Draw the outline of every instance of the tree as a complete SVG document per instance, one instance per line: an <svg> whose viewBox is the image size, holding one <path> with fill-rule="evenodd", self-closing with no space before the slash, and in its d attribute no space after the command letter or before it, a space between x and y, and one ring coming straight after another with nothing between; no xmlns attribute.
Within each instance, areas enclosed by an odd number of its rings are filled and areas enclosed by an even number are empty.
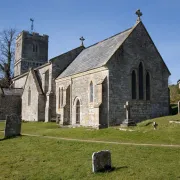
<svg viewBox="0 0 180 180"><path fill-rule="evenodd" d="M15 51L15 45L16 31L17 33L16 29L15 29L9 28L11 29L6 29L1 32L0 33L0 71L3 75L2 79L8 87L11 83L12 73L11 69L13 61L14 63Z"/></svg>

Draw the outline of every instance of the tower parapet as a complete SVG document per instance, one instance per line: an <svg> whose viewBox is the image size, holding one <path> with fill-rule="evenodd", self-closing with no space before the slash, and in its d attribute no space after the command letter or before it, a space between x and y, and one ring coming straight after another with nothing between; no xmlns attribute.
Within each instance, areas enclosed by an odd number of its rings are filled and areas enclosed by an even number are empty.
<svg viewBox="0 0 180 180"><path fill-rule="evenodd" d="M17 36L16 41L15 61L14 64L14 76L16 76L20 75L25 72L27 72L30 67L35 68L44 64L47 62L48 62L48 42L49 36L44 34L43 35L39 35L41 34L35 32L31 33L27 31L23 31Z"/></svg>

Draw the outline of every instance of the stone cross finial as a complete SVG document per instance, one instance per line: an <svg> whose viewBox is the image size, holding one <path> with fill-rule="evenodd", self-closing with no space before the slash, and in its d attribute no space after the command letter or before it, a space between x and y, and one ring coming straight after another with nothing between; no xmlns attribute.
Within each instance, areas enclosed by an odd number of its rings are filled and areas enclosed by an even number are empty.
<svg viewBox="0 0 180 180"><path fill-rule="evenodd" d="M82 43L81 46L84 46L83 41L85 40L83 36L80 38L80 39Z"/></svg>
<svg viewBox="0 0 180 180"><path fill-rule="evenodd" d="M141 9L138 9L135 14L139 17L138 18L137 21L141 21L141 18L139 18L143 15L141 11L139 10Z"/></svg>

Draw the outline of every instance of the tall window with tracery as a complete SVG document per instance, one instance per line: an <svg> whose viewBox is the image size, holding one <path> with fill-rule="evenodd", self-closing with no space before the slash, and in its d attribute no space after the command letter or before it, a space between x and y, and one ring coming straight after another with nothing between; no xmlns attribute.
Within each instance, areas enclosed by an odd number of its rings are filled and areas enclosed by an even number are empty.
<svg viewBox="0 0 180 180"><path fill-rule="evenodd" d="M90 87L90 102L93 102L93 94L94 96L93 91L93 84L91 80Z"/></svg>
<svg viewBox="0 0 180 180"><path fill-rule="evenodd" d="M146 77L146 100L150 100L150 76L149 72L147 72Z"/></svg>
<svg viewBox="0 0 180 180"><path fill-rule="evenodd" d="M136 73L133 69L132 76L132 80L131 78L132 86L132 99L136 99L136 87L137 89L136 84Z"/></svg>
<svg viewBox="0 0 180 180"><path fill-rule="evenodd" d="M61 107L63 104L63 88L61 88Z"/></svg>
<svg viewBox="0 0 180 180"><path fill-rule="evenodd" d="M58 98L59 96L58 101L58 108L60 108L61 99L60 95L61 97L61 92L59 87Z"/></svg>
<svg viewBox="0 0 180 180"><path fill-rule="evenodd" d="M139 66L139 99L142 100L144 99L144 91L143 78L143 66L142 61Z"/></svg>

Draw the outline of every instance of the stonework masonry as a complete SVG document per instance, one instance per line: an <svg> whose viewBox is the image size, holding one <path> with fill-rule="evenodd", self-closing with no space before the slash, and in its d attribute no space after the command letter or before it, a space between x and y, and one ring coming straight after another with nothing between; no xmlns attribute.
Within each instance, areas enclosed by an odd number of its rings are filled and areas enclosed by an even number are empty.
<svg viewBox="0 0 180 180"><path fill-rule="evenodd" d="M168 82L168 78L170 74L166 66L144 26L140 21L139 23L134 26L128 36L106 64L103 69L99 69L96 73L97 69L91 70L84 73L80 73L63 78L56 79L56 96L62 88L64 95L59 94L60 98L63 98L63 105L57 106L60 100L56 98L56 107L57 115L59 116L61 124L69 124L76 125L78 116L77 115L78 111L76 105L77 101L80 100L80 125L98 127L117 125L121 124L125 119L125 114L124 105L128 100L132 107L130 110L131 118L136 122L151 118L167 115L169 114L169 103ZM140 99L139 94L139 74L138 69L141 62L143 66L143 99ZM136 73L136 99L132 99L132 73L133 69ZM147 71L150 75L150 100L146 99L146 78ZM90 103L89 98L89 86L91 81L93 82L94 92L94 99L93 103ZM70 94L70 106L66 102L67 94ZM66 109L66 105L71 108L68 110ZM70 93L66 90L69 86ZM68 111L69 115L67 116L66 110ZM70 119L66 120L66 117L70 117Z"/></svg>
<svg viewBox="0 0 180 180"><path fill-rule="evenodd" d="M40 35L37 33L30 33L26 31L22 31L18 36L16 40L16 49L15 56L14 71L14 75L15 77L24 73L28 71L30 67L33 68L31 67L35 68L47 62L48 60L48 36L46 35Z"/></svg>
<svg viewBox="0 0 180 180"><path fill-rule="evenodd" d="M106 83L104 92L107 91L107 82L106 78L108 75L108 71L105 67L100 69L98 71L98 69L90 71L89 72L73 76L70 78L57 82L56 87L56 94L58 98L59 96L59 89L63 89L63 90L64 95L60 97L63 98L63 104L59 106L59 102L57 99L56 104L56 110L57 114L61 115L60 123L63 124L69 124L76 125L76 104L79 99L80 105L80 119L81 125L85 126L89 126L98 127L100 123L106 126L108 125L107 116L108 109L106 101L107 97L109 96L102 96L102 89L103 83ZM90 103L90 91L89 86L91 82L93 83L94 95L94 101ZM106 104L106 105L102 106L102 103ZM67 113L69 118L67 120ZM104 117L101 117L103 113Z"/></svg>
<svg viewBox="0 0 180 180"><path fill-rule="evenodd" d="M96 128L101 128L121 124L125 119L125 112L124 105L127 100L130 104L130 117L133 121L138 122L147 119L162 116L169 114L169 102L168 79L170 73L162 58L140 19L133 27L93 45L86 48L81 46L51 59L47 63L48 35L41 36L35 33L31 34L23 32L18 36L16 44L16 52L15 73L16 77L12 80L15 88L23 88L22 97L22 119L28 121L43 121L47 122L57 120L63 125L84 126L90 126ZM17 64L25 62L30 63L25 67Z"/></svg>
<svg viewBox="0 0 180 180"><path fill-rule="evenodd" d="M72 50L66 53L56 57L52 59L47 63L44 64L39 67L34 69L32 68L25 73L14 78L13 80L13 84L15 88L20 88L20 87L24 89L22 96L22 118L23 120L32 121L43 121L47 122L56 120L56 88L55 79L74 59L84 48L85 47L79 47L77 48ZM28 98L29 90L31 93L31 102L29 105Z"/></svg>
<svg viewBox="0 0 180 180"><path fill-rule="evenodd" d="M169 114L169 104L168 100L169 96L168 89L168 82L169 72L166 67L162 59L154 45L144 26L140 22L134 30L126 40L123 44L121 48L116 52L108 64L109 70L109 105L110 122L113 124L119 124L124 120L125 116L125 112L123 108L126 101L130 101L133 108L131 113L133 117L136 121L139 121L150 118L167 115ZM139 101L138 92L137 90L137 99L132 100L131 91L131 77L133 69L137 72L137 88L138 86L138 67L141 61L143 63L144 71L144 77L145 77L146 72L150 72L151 82L151 97L149 101L145 98L146 89L144 88L144 99ZM144 78L144 83L144 87L146 83Z"/></svg>

